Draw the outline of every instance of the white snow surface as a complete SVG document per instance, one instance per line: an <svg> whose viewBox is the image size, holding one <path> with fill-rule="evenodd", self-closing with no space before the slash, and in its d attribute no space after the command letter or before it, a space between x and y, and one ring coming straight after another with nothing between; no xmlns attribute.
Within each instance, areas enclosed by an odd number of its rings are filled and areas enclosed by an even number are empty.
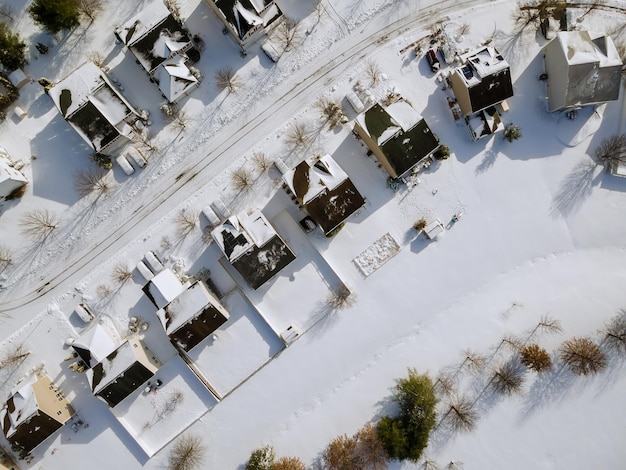
<svg viewBox="0 0 626 470"><path fill-rule="evenodd" d="M410 366L432 374L456 369L469 348L491 359L482 374L461 373L456 377L459 393L478 400L480 420L472 433L456 434L437 429L425 454L443 466L452 460L463 461L464 468L551 469L621 469L625 460L626 381L623 357L609 355L607 371L585 378L573 376L558 362L558 347L565 339L583 335L600 342L602 325L626 305L626 219L626 180L606 174L591 157L601 140L624 130L625 96L573 120L546 113L545 84L541 82L543 38L529 34L514 35L511 15L516 2L465 0L322 0L323 16L317 20L312 0L279 0L284 13L302 22L304 37L274 64L254 45L243 59L231 38L222 34L223 25L202 0L180 1L187 28L206 43L197 66L206 79L179 106L191 120L182 131L160 113L161 95L129 53L116 43L113 30L147 5L143 0L109 0L96 20L56 39L41 32L25 12L27 1L7 0L15 18L11 24L29 46L28 76L56 81L78 68L92 51L99 51L131 103L150 112L149 132L159 150L148 153L149 166L128 177L116 166L108 193L80 198L74 190L73 174L92 165L89 148L63 118L37 82L22 87L17 104L29 113L23 120L8 117L0 126L0 144L16 159L23 159L30 184L23 198L0 204L0 244L13 250L13 262L0 270L1 355L22 342L31 353L16 369L0 368L4 400L19 378L41 362L89 428L63 428L34 452L31 463L20 461L20 468L103 468L113 455L118 468L164 468L173 441L182 431L201 436L206 444L203 468L240 469L254 448L270 443L279 455L295 455L313 467L329 441L395 410L388 397L395 382ZM132 316L155 323L154 306L143 293L139 274L119 286L110 275L118 264L133 266L150 249L169 267L193 274L206 267L232 315L213 338L194 349L200 370L224 397L218 402L176 357L160 325L145 331L145 343L166 365L164 399L176 390L185 390L181 410L152 428L144 428L161 404L138 392L120 419L90 393L85 376L67 368L65 338L76 337L84 326L70 313L82 301L96 314L110 316L122 334ZM521 126L523 138L510 144L498 135L472 143L462 122L454 122L441 86L423 59L414 57L412 44L428 36L434 19L447 17L449 31L468 21L472 27L457 48L473 50L496 31L493 43L511 66L515 94L502 120ZM386 186L386 174L351 133L351 124L332 131L322 128L313 104L323 94L341 101L359 80L378 100L394 89L404 95L453 153L449 159L434 164L396 193ZM176 225L181 213L195 213L219 197L237 212L257 206L296 253L297 259L258 291L252 292L224 264L218 247L205 235L206 221L200 218L192 231L183 234ZM313 154L331 154L367 199L366 207L330 240L317 231L306 235L297 226L303 215L280 187L280 175L259 169L252 156L261 152L292 167ZM512 398L481 394L493 368L513 356L500 342L508 333L525 339L545 313L561 322L563 334L533 336L557 361L554 371L541 376L528 373L522 393ZM370 277L364 277L351 261L387 232L401 249ZM21 217L34 208L45 208L58 215L57 229L40 245L21 232ZM624 39L624 12L599 10L583 16L584 29L614 31ZM465 216L432 242L416 236L412 224L420 218L448 220L461 210ZM289 125L297 119L316 131L309 149L293 149L284 139ZM232 66L244 84L236 93L218 92L212 79L217 69ZM343 282L355 296L351 308L328 312L325 295ZM256 177L251 190L234 189L230 174L243 167ZM371 87L365 72L366 60L375 60L388 78ZM302 335L286 349L277 335L294 322ZM38 41L50 45L50 53L41 56L33 47ZM417 469L418 464L391 462L391 469ZM621 0L605 2L623 8Z"/></svg>

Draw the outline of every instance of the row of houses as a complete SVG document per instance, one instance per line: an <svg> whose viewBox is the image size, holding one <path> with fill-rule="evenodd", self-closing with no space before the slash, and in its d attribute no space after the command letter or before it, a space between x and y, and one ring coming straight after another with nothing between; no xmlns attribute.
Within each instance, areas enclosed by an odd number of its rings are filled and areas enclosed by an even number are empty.
<svg viewBox="0 0 626 470"><path fill-rule="evenodd" d="M549 111L556 111L614 100L619 98L619 75L623 66L609 37L592 39L588 32L560 32L544 49L548 86ZM99 321L88 328L70 345L86 369L86 379L92 393L113 408L142 387L163 365L138 335L123 339L105 321ZM405 100L400 98L390 103L377 102L355 118L354 131L366 144L391 178L403 178L430 157L441 144L422 116ZM183 282L170 269L164 269L144 284L143 291L155 307L155 315L165 335L181 355L185 356L230 319L230 313L203 281ZM297 256L260 210L251 209L228 217L212 228L211 235L226 258L252 289L258 289L293 261ZM279 163L285 187L326 235L330 235L365 204L365 199L344 171L329 154L304 160L291 169ZM22 454L30 452L69 421L75 413L71 405L46 374L38 370L15 388L6 403L1 416L4 435L14 448ZM462 65L454 69L449 78L460 111L470 128L477 119L484 124L473 127L477 137L494 132L500 121L497 105L514 95L509 65L495 48L485 47L462 56ZM126 101L110 96L113 86L94 64L86 65L84 75L91 78L80 93L81 82L65 88L55 86L50 93L65 118L103 148L109 145L131 125L126 119L134 114ZM108 134L99 138L85 130L77 123L113 117L119 122ZM133 26L128 24L116 32L130 49L135 46ZM145 56L144 70L151 74L166 62ZM177 48L168 38L153 34L153 38L163 39L170 51ZM250 1L251 6L261 7L263 3ZM107 98L116 104L102 105Z"/></svg>

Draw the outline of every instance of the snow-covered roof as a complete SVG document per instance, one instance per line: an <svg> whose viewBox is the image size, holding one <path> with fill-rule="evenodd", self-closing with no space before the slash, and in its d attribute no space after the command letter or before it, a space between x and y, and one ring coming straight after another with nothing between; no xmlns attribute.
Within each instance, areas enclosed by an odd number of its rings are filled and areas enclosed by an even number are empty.
<svg viewBox="0 0 626 470"><path fill-rule="evenodd" d="M115 350L120 345L121 340L115 331L113 326L111 325L102 317L98 322L87 329L72 343L72 347L83 361L90 368L94 366L105 358Z"/></svg>
<svg viewBox="0 0 626 470"><path fill-rule="evenodd" d="M104 85L101 69L92 62L88 61L83 64L53 86L49 90L48 94L51 98L64 117L69 116L75 111L83 105L96 90ZM68 96L67 102L65 96Z"/></svg>
<svg viewBox="0 0 626 470"><path fill-rule="evenodd" d="M189 282L182 283L172 270L168 269L165 269L150 280L143 289L146 294L159 310L164 307L179 295L189 286Z"/></svg>
<svg viewBox="0 0 626 470"><path fill-rule="evenodd" d="M276 236L276 232L260 210L256 209L251 209L230 217L222 224L214 229L211 234L213 238L231 262L255 246L261 247Z"/></svg>
<svg viewBox="0 0 626 470"><path fill-rule="evenodd" d="M22 186L28 182L27 178L18 170L11 166L11 160L7 151L0 146L0 198L3 197L8 196L14 189Z"/></svg>
<svg viewBox="0 0 626 470"><path fill-rule="evenodd" d="M223 14L225 19L235 30L239 40L244 40L248 34L260 26L264 27L268 25L278 18L281 14L280 10L273 0L214 0L215 4Z"/></svg>
<svg viewBox="0 0 626 470"><path fill-rule="evenodd" d="M9 429L5 429L5 434L9 436L14 433L19 426L30 418L38 411L39 407L33 388L33 384L37 382L38 377L34 374L30 374L25 380L12 390L11 395L9 399L12 403L12 410L10 405L7 410L10 423Z"/></svg>
<svg viewBox="0 0 626 470"><path fill-rule="evenodd" d="M466 74L461 74L469 85L475 82L478 83L481 79L509 68L509 65L501 54L493 47L488 46L465 54L460 57L463 64L468 65L473 69L474 73L470 76Z"/></svg>
<svg viewBox="0 0 626 470"><path fill-rule="evenodd" d="M199 282L194 282L191 286L181 293L164 308L157 311L157 314L165 330L168 335L176 330L200 313L215 300L203 283Z"/></svg>
<svg viewBox="0 0 626 470"><path fill-rule="evenodd" d="M161 63L154 74L160 90L169 102L175 102L191 88L198 85L198 81L194 75L192 75L186 64L187 57L184 55L177 55Z"/></svg>
<svg viewBox="0 0 626 470"><path fill-rule="evenodd" d="M387 106L379 103L368 110L364 113L359 114L356 118L357 122L361 128L365 130L370 137L376 140L378 145L382 145L401 131L406 132L415 126L418 122L422 120L422 116L405 100L400 100Z"/></svg>
<svg viewBox="0 0 626 470"><path fill-rule="evenodd" d="M116 32L125 45L130 47L138 41L150 31L164 21L170 14L170 12L161 0L157 0L146 7L116 30Z"/></svg>
<svg viewBox="0 0 626 470"><path fill-rule="evenodd" d="M599 67L621 66L622 64L619 54L610 36L605 35L593 38L588 31L559 31L555 39L559 44L563 51L569 65L585 64L590 63L598 63Z"/></svg>
<svg viewBox="0 0 626 470"><path fill-rule="evenodd" d="M312 161L303 161L294 168L283 175L283 179L290 189L303 204L306 204L323 192L327 190L333 190L349 177L331 156L327 154Z"/></svg>

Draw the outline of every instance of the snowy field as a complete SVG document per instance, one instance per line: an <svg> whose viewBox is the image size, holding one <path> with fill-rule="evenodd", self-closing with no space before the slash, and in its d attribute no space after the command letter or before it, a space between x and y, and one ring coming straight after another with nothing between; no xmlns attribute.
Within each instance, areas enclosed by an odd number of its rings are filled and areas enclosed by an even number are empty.
<svg viewBox="0 0 626 470"><path fill-rule="evenodd" d="M241 469L252 449L271 443L278 454L298 456L314 468L325 445L338 434L351 433L394 409L388 399L394 383L410 366L432 374L453 371L459 393L476 400L481 418L472 433L453 434L440 427L433 434L425 455L443 465L453 459L464 462L464 468L559 469L622 469L626 458L626 371L623 358L610 355L607 371L585 379L571 375L557 360L558 345L575 335L600 340L599 329L626 304L626 219L626 180L607 174L591 157L601 139L626 130L624 88L618 101L579 114L576 120L546 113L541 36L513 34L512 1L344 0L322 1L327 13L317 21L312 0L279 0L285 13L301 21L307 35L275 65L255 45L244 59L209 7L201 0L181 1L187 27L207 44L198 66L205 80L181 105L191 122L180 132L159 111L161 96L131 55L115 42L113 29L150 3L146 0L109 0L98 19L57 40L40 32L26 14L26 0L7 0L16 17L13 25L28 44L50 44L49 55L40 55L30 46L29 75L58 81L84 62L91 51L99 51L133 103L151 113L150 131L159 147L146 168L129 177L115 166L111 191L102 198L80 198L74 189L74 173L90 166L88 147L60 115L36 81L23 88L17 104L29 112L23 120L11 115L0 126L0 145L26 163L25 172L31 182L24 198L0 205L0 244L12 248L15 262L2 272L0 354L21 342L31 353L18 367L0 369L2 398L26 371L42 362L89 427L63 429L34 452L32 461L21 468L80 468L116 458L116 468L164 468L171 440L187 426L206 443L205 469ZM342 100L358 80L366 84L365 61L374 60L386 76L372 91L378 97L395 88L414 106L453 155L421 172L412 184L395 192L386 185L386 174L351 133L352 122L331 131L322 125L312 103L322 95ZM499 135L473 143L465 126L453 120L444 91L425 61L416 58L410 45L429 35L433 20L446 17L451 31L467 21L472 27L457 47L472 48L494 35L494 44L511 65L515 95L503 120L520 126L523 138L510 144ZM137 391L115 414L89 392L85 376L68 369L66 340L85 326L71 313L78 302L86 302L97 315L108 315L123 335L132 316L149 323L144 340L164 364L164 387L156 396ZM131 280L120 286L111 277L116 266L133 267L151 249L170 267L192 274L207 268L232 318L191 353L201 372L224 398L218 402L180 361L163 333L151 303L140 289L145 281L135 269ZM235 211L260 208L299 257L262 288L252 292L224 261L215 243L207 244L203 217L192 231L181 234L176 222L182 211L195 214L219 196ZM368 202L331 240L316 231L305 235L297 223L304 216L284 192L275 168L262 172L253 164L255 151L283 160L290 168L312 154L331 153ZM534 340L554 354L555 368L541 377L527 372L521 394L507 398L484 392L492 370L514 354L500 342L506 334ZM58 229L44 244L35 244L19 232L18 220L29 208L45 207L59 214ZM626 41L625 14L599 10L585 16L580 26L600 32L615 31L617 40ZM397 253L380 263L366 256L367 277L353 261L387 233L398 244ZM464 216L432 242L417 234L411 225L420 218L447 222L460 211ZM230 95L215 89L214 71L223 66L233 66L245 85ZM315 136L309 148L292 149L285 141L288 125L305 122ZM181 412L146 426L168 394L184 388ZM355 302L346 310L327 309L327 294L343 284L353 292ZM468 348L489 359L482 372L457 371ZM564 331L557 335L530 334L545 314L560 321ZM233 187L231 173L242 167L254 174L253 188L243 193ZM291 323L305 333L286 348L278 335ZM390 469L416 469L416 464L392 462Z"/></svg>

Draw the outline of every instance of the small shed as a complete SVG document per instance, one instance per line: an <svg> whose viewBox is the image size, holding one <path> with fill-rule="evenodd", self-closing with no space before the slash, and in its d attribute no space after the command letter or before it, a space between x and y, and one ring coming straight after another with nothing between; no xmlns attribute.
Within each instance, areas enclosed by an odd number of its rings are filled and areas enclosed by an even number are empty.
<svg viewBox="0 0 626 470"><path fill-rule="evenodd" d="M444 231L444 226L439 219L435 219L435 220L429 223L424 229L424 233L428 238L432 240L436 239L438 235Z"/></svg>
<svg viewBox="0 0 626 470"><path fill-rule="evenodd" d="M14 71L8 75L8 78L13 85L19 89L23 88L26 84L30 83L31 80L22 69L19 68Z"/></svg>

